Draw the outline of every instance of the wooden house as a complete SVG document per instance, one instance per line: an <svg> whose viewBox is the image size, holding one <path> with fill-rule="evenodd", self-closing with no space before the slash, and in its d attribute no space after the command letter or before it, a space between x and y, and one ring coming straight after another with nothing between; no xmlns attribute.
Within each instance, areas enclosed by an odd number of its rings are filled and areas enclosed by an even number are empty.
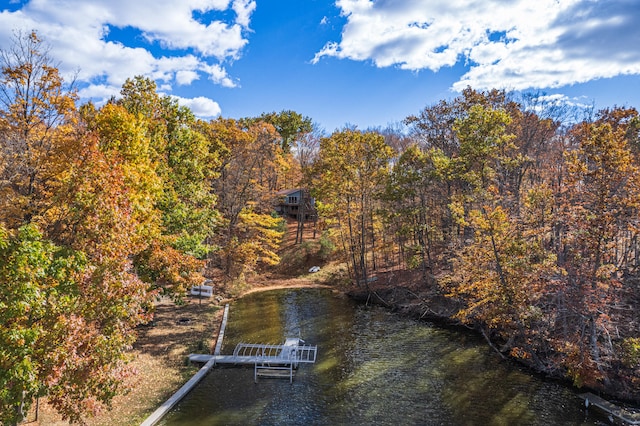
<svg viewBox="0 0 640 426"><path fill-rule="evenodd" d="M314 219L317 214L315 207L315 201L310 195L308 190L301 188L281 190L276 194L277 198L275 208L276 212L282 216L282 217L300 220L303 216L305 221Z"/></svg>

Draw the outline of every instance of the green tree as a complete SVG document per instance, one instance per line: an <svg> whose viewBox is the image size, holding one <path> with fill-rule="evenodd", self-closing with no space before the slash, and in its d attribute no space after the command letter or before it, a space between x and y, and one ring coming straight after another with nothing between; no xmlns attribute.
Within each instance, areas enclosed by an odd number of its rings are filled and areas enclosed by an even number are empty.
<svg viewBox="0 0 640 426"><path fill-rule="evenodd" d="M0 327L0 421L4 424L19 424L35 397L46 395L68 378L67 370L72 369L72 351L80 350L78 331L74 325L83 272L86 267L86 261L82 254L62 248L42 239L41 235L34 226L28 225L15 232L10 232L0 225ZM85 389L85 398L102 397L97 389Z"/></svg>
<svg viewBox="0 0 640 426"><path fill-rule="evenodd" d="M313 126L311 118L304 116L292 110L284 110L278 113L273 112L269 113L263 113L259 118L259 120L273 125L280 136L282 152L288 154L298 138L302 137L305 134L312 132Z"/></svg>
<svg viewBox="0 0 640 426"><path fill-rule="evenodd" d="M162 97L157 94L155 82L139 76L126 81L121 92L123 98L119 101L150 136L147 156L155 167L155 172L161 182L161 191L153 206L160 211L162 228L161 233L172 247L184 253L201 259L205 257L209 250L206 239L211 236L219 214L215 208L216 198L210 183L220 165L220 156L225 146L215 145L215 140L206 135L206 126L196 120L191 111L178 105L177 101L167 96Z"/></svg>
<svg viewBox="0 0 640 426"><path fill-rule="evenodd" d="M506 111L487 108L480 105L472 105L466 117L456 120L454 129L460 142L460 150L457 162L458 168L457 172L463 181L469 184L473 191L487 190L492 185L502 185L496 180L498 176L498 169L508 167L511 162L517 161L517 155L514 151L516 147L513 143L514 135L506 133L506 127L512 121Z"/></svg>

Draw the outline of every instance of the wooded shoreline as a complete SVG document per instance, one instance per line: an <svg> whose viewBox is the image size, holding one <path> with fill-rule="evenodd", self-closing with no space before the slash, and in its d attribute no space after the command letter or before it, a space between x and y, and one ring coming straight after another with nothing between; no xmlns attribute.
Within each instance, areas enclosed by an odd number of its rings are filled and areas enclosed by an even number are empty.
<svg viewBox="0 0 640 426"><path fill-rule="evenodd" d="M479 331L460 322L455 316L461 305L453 300L438 294L421 293L417 294L412 286L404 286L401 281L392 286L388 287L379 286L372 288L353 287L345 291L346 295L353 300L366 305L377 305L388 309L396 314L417 320L431 322L439 326L455 328L465 332L470 332L485 338L486 343L495 350L497 354L504 359L522 366L535 375L548 380L558 381L566 386L582 392L591 392L606 400L640 411L640 396L630 397L626 390L621 391L617 386L586 387L578 388L562 371L548 372L542 371L533 363L519 357L506 355Z"/></svg>

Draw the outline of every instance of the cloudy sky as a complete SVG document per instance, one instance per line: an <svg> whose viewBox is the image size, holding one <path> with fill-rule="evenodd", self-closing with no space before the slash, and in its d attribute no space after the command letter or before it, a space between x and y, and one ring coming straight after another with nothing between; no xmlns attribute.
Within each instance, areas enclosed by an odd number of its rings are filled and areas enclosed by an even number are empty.
<svg viewBox="0 0 640 426"><path fill-rule="evenodd" d="M181 0L0 0L0 48L8 49L16 31L36 31L51 48L50 54L68 79L77 74L81 97L97 103L119 93L122 83L128 78L142 74L155 79L161 92L175 96L202 118L255 116L269 111L293 110L310 117L328 132L348 124L363 129L397 122L442 99L451 99L467 85L479 90L494 88L541 93L572 103L593 104L599 109L616 105L640 108L640 0Z"/></svg>

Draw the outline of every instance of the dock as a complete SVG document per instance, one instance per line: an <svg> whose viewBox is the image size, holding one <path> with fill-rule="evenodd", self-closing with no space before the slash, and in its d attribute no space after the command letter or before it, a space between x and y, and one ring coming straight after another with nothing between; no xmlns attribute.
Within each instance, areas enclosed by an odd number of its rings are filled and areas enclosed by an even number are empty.
<svg viewBox="0 0 640 426"><path fill-rule="evenodd" d="M591 393L584 393L579 395L585 402L585 406L588 410L592 405L611 418L610 420L616 419L630 425L640 425L640 413L631 412L600 397Z"/></svg>
<svg viewBox="0 0 640 426"><path fill-rule="evenodd" d="M232 355L225 355L215 354L211 355L197 354L190 354L189 358L191 362L204 363L213 360L213 364L236 365L254 365L254 381L257 381L258 377L288 377L292 383L294 370L298 368L299 364L315 363L317 355L317 346L305 344L302 339L288 337L283 344L268 344L240 343L236 346Z"/></svg>
<svg viewBox="0 0 640 426"><path fill-rule="evenodd" d="M193 363L204 364L196 374L165 402L140 424L143 426L153 426L191 390L216 364L237 365L254 365L254 380L256 383L259 377L288 378L292 384L294 370L302 363L315 363L317 354L317 346L307 345L299 338L286 338L284 344L262 344L238 343L232 355L222 355L221 350L229 312L229 306L227 303L224 310L222 321L215 348L213 354L190 354L188 358Z"/></svg>

